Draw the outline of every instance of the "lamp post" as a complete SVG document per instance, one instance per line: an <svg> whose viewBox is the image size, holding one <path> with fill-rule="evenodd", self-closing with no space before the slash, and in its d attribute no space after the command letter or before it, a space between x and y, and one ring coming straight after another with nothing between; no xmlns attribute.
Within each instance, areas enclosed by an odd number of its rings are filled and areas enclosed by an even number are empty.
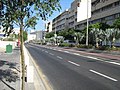
<svg viewBox="0 0 120 90"><path fill-rule="evenodd" d="M88 9L89 1L90 0L87 0L87 25L86 38L86 46L88 46L88 28L89 24L88 15L88 11L89 7Z"/></svg>
<svg viewBox="0 0 120 90"><path fill-rule="evenodd" d="M57 39L56 41L57 36L56 31L57 26L57 22L56 20L55 31L55 35L54 33L55 41L55 45L57 45Z"/></svg>

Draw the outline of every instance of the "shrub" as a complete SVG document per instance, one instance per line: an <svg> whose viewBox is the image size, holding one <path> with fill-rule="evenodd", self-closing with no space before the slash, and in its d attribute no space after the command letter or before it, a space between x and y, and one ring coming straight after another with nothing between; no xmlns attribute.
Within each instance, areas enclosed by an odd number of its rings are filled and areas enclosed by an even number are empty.
<svg viewBox="0 0 120 90"><path fill-rule="evenodd" d="M14 41L13 38L6 38L4 39L2 40L4 41Z"/></svg>
<svg viewBox="0 0 120 90"><path fill-rule="evenodd" d="M62 43L58 45L61 47L74 47L75 45L67 43Z"/></svg>
<svg viewBox="0 0 120 90"><path fill-rule="evenodd" d="M86 46L85 44L84 44L77 45L77 48L92 48L94 46L90 45Z"/></svg>

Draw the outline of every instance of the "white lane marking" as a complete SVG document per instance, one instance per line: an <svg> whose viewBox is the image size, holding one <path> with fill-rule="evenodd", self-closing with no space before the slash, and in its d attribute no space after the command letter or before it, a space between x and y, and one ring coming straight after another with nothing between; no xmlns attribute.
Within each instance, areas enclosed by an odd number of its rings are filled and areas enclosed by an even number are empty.
<svg viewBox="0 0 120 90"><path fill-rule="evenodd" d="M101 60L95 57L87 56L86 56L88 58L94 59L97 60Z"/></svg>
<svg viewBox="0 0 120 90"><path fill-rule="evenodd" d="M114 62L108 62L108 61L106 62L111 63L116 65L120 65L120 63Z"/></svg>
<svg viewBox="0 0 120 90"><path fill-rule="evenodd" d="M47 53L48 53L48 51L44 51Z"/></svg>
<svg viewBox="0 0 120 90"><path fill-rule="evenodd" d="M72 54L79 56L81 56L87 58L98 60L104 62L110 63L111 64L120 65L120 63L108 61L105 61L101 59L99 59L95 57L87 56L81 55L77 53L72 53L68 51L64 51L64 52ZM57 49L49 48L55 50ZM57 51L61 51L63 50L59 50ZM44 51L43 49L42 51ZM46 51L46 53L47 53L47 52ZM52 55L53 55L53 54L52 53Z"/></svg>
<svg viewBox="0 0 120 90"><path fill-rule="evenodd" d="M70 63L77 66L81 66L80 65L71 61L67 61Z"/></svg>
<svg viewBox="0 0 120 90"><path fill-rule="evenodd" d="M75 53L72 54L80 56L79 55L81 54Z"/></svg>
<svg viewBox="0 0 120 90"><path fill-rule="evenodd" d="M99 75L104 77L113 81L119 81L113 78L103 74L93 70L89 70L89 71Z"/></svg>
<svg viewBox="0 0 120 90"><path fill-rule="evenodd" d="M69 51L65 51L63 52L70 53Z"/></svg>
<svg viewBox="0 0 120 90"><path fill-rule="evenodd" d="M62 57L58 56L57 57L57 58L62 59L64 59Z"/></svg>
<svg viewBox="0 0 120 90"><path fill-rule="evenodd" d="M51 55L55 55L53 53L49 53Z"/></svg>
<svg viewBox="0 0 120 90"><path fill-rule="evenodd" d="M109 63L117 65L120 65L120 63L115 62L107 61L100 59L99 59L95 57L87 56L81 55L77 53L73 53L74 55L82 56L83 57L92 59L100 61ZM72 53L71 53L71 54L72 54Z"/></svg>

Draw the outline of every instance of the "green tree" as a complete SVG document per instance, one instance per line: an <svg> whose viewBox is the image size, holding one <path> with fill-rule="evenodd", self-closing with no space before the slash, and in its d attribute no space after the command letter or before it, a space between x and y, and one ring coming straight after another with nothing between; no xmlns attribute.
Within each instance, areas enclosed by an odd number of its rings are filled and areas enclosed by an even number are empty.
<svg viewBox="0 0 120 90"><path fill-rule="evenodd" d="M63 36L66 41L67 39L70 40L74 40L74 36L75 30L73 29L65 29L67 30L62 30L59 32L58 33L59 36Z"/></svg>
<svg viewBox="0 0 120 90"><path fill-rule="evenodd" d="M50 32L46 34L45 37L45 38L49 38L54 37L54 32Z"/></svg>
<svg viewBox="0 0 120 90"><path fill-rule="evenodd" d="M37 21L39 18L37 17L41 17L43 19L41 20L46 20L48 17L52 15L53 11L58 10L60 10L60 7L59 0L2 0L0 3L0 22L1 20L0 25L2 25L4 28L4 30L8 36L13 30L14 26L14 24L15 24L20 27L20 37L21 43L20 50L21 54L22 70L22 90L24 90L24 85L25 75L24 71L25 67L24 62L23 45L24 44L23 41L23 32L25 29L30 27L31 28L35 28L36 23L37 25Z"/></svg>
<svg viewBox="0 0 120 90"><path fill-rule="evenodd" d="M99 37L101 36L103 32L101 28L100 30L101 25L100 27L100 23L95 23L97 24L93 24L92 27L91 33L93 34L96 44L97 49L99 46L98 42L102 39Z"/></svg>
<svg viewBox="0 0 120 90"><path fill-rule="evenodd" d="M119 39L120 37L120 30L113 28L109 29L106 30L106 34L108 41L110 41L112 46L114 47L115 40Z"/></svg>
<svg viewBox="0 0 120 90"><path fill-rule="evenodd" d="M81 32L75 32L74 35L75 33L75 37L77 45L79 45L81 41L82 41L85 36L86 35Z"/></svg>
<svg viewBox="0 0 120 90"><path fill-rule="evenodd" d="M120 31L120 17L116 19L113 24L113 27L119 29Z"/></svg>
<svg viewBox="0 0 120 90"><path fill-rule="evenodd" d="M115 47L114 46L114 44L117 39L120 39L120 18L118 18L112 23L114 24L110 27L112 28L106 29L105 34L106 32L106 37L107 41L110 41L111 42L111 46Z"/></svg>

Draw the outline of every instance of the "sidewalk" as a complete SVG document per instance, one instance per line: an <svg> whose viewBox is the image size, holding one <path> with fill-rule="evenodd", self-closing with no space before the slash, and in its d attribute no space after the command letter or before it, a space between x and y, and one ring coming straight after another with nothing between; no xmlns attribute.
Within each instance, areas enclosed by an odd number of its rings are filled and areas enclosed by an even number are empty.
<svg viewBox="0 0 120 90"><path fill-rule="evenodd" d="M0 90L20 90L20 55L19 48L15 48L12 53L5 53L5 51L0 50Z"/></svg>

